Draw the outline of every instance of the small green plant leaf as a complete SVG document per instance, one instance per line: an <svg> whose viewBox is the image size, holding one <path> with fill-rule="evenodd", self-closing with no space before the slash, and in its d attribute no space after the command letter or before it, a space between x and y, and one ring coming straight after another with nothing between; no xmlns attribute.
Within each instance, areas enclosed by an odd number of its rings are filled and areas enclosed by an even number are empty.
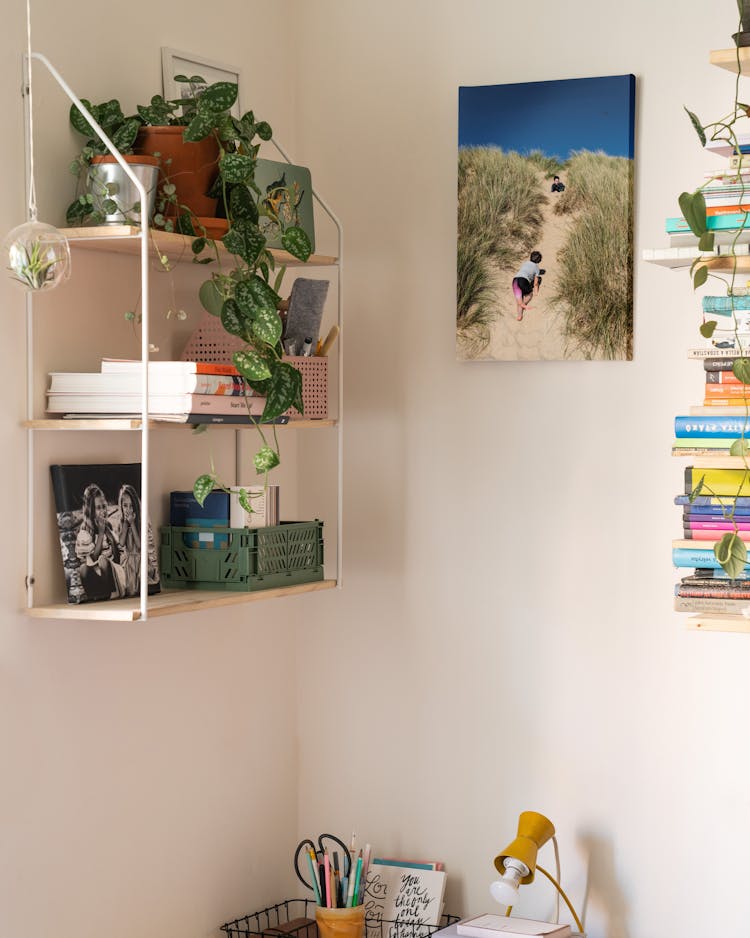
<svg viewBox="0 0 750 938"><path fill-rule="evenodd" d="M255 131L262 141L269 141L272 137L272 128L267 122L261 121L254 125L255 127Z"/></svg>
<svg viewBox="0 0 750 938"><path fill-rule="evenodd" d="M276 309L281 299L278 293L270 287L266 281L256 275L247 281L256 306Z"/></svg>
<svg viewBox="0 0 750 938"><path fill-rule="evenodd" d="M254 512L249 495L246 489L240 488L238 495L238 500L240 505L246 512L250 513Z"/></svg>
<svg viewBox="0 0 750 938"><path fill-rule="evenodd" d="M204 282L199 289L199 298L202 305L207 312L214 316L220 316L224 302L224 297L213 279Z"/></svg>
<svg viewBox="0 0 750 938"><path fill-rule="evenodd" d="M205 138L210 133L213 128L213 117L209 114L199 114L195 115L183 132L183 140L186 142L196 142Z"/></svg>
<svg viewBox="0 0 750 938"><path fill-rule="evenodd" d="M750 449L750 445L746 439L742 438L733 441L730 447L730 455L735 456L745 456Z"/></svg>
<svg viewBox="0 0 750 938"><path fill-rule="evenodd" d="M272 420L279 416L291 407L301 404L302 376L300 372L287 362L278 362L274 368L266 399L266 403L263 413L263 420ZM298 410L302 411L298 405Z"/></svg>
<svg viewBox="0 0 750 938"><path fill-rule="evenodd" d="M231 334L236 336L243 337L245 333L245 325L242 314L235 300L230 298L223 303L220 316L222 324L225 330Z"/></svg>
<svg viewBox="0 0 750 938"><path fill-rule="evenodd" d="M714 553L718 561L730 578L736 578L742 573L747 562L747 549L745 544L736 532L727 532L719 542L714 545Z"/></svg>
<svg viewBox="0 0 750 938"><path fill-rule="evenodd" d="M271 371L268 364L258 353L251 349L246 349L235 352L232 357L235 366L243 377L247 378L250 382L262 380L271 377Z"/></svg>
<svg viewBox="0 0 750 938"><path fill-rule="evenodd" d="M703 489L705 476L702 476L697 485L693 489L689 495L689 502L692 504L694 501L700 494Z"/></svg>
<svg viewBox="0 0 750 938"><path fill-rule="evenodd" d="M211 474L205 474L198 477L195 482L193 488L193 494L197 502L202 506L207 496L213 491L215 484L215 477Z"/></svg>
<svg viewBox="0 0 750 938"><path fill-rule="evenodd" d="M230 253L239 254L248 266L253 267L266 243L266 239L257 227L248 220L240 219L234 223L222 240L224 245Z"/></svg>
<svg viewBox="0 0 750 938"><path fill-rule="evenodd" d="M195 435L206 432L209 426L208 424L197 424L192 427L192 431L193 435Z"/></svg>
<svg viewBox="0 0 750 938"><path fill-rule="evenodd" d="M237 99L238 91L238 84L230 82L216 82L205 89L200 95L198 103L199 112L219 112L231 109Z"/></svg>
<svg viewBox="0 0 750 938"><path fill-rule="evenodd" d="M204 237L196 237L191 244L191 249L193 254L196 255L200 254L206 246L207 239Z"/></svg>
<svg viewBox="0 0 750 938"><path fill-rule="evenodd" d="M312 251L312 247L310 239L306 232L300 227L293 226L285 230L281 237L281 241L284 248L296 258L304 262L308 260Z"/></svg>
<svg viewBox="0 0 750 938"><path fill-rule="evenodd" d="M258 212L257 207L247 187L242 185L231 188L229 199L229 210L230 216L233 220L246 219L255 224L258 222Z"/></svg>
<svg viewBox="0 0 750 938"><path fill-rule="evenodd" d="M264 474L280 464L280 459L278 453L269 446L265 445L254 456L253 461L258 474Z"/></svg>
<svg viewBox="0 0 750 938"><path fill-rule="evenodd" d="M282 322L277 310L275 308L271 309L258 309L252 324L252 332L255 337L273 346L280 340L282 332Z"/></svg>
<svg viewBox="0 0 750 938"><path fill-rule="evenodd" d="M704 148L706 144L706 136L705 131L701 123L696 114L692 112L685 107L684 109L688 115L693 126Z"/></svg>
<svg viewBox="0 0 750 938"><path fill-rule="evenodd" d="M750 359L743 357L735 359L732 368L732 372L737 379L744 384L750 384Z"/></svg>
<svg viewBox="0 0 750 938"><path fill-rule="evenodd" d="M701 324L699 330L702 336L706 338L711 338L718 323L714 320L710 320Z"/></svg>
<svg viewBox="0 0 750 938"><path fill-rule="evenodd" d="M118 127L112 135L112 141L116 148L122 153L127 153L131 151L137 135L141 123L135 118L131 118Z"/></svg>
<svg viewBox="0 0 750 938"><path fill-rule="evenodd" d="M252 175L255 166L255 162L252 158L236 153L226 153L220 162L220 171L223 178L227 183L234 184L239 184L243 183Z"/></svg>
<svg viewBox="0 0 750 938"><path fill-rule="evenodd" d="M235 286L235 299L243 314L250 319L254 319L257 312L257 304L254 292L250 280L242 280Z"/></svg>
<svg viewBox="0 0 750 938"><path fill-rule="evenodd" d="M72 104L69 113L69 120L74 129L84 136L89 137L94 136L94 132L92 127L75 104ZM81 102L88 111L92 113L92 105L90 101L84 98L80 98Z"/></svg>
<svg viewBox="0 0 750 938"><path fill-rule="evenodd" d="M712 252L714 248L715 235L713 231L705 231L700 237L698 246L700 251L707 252Z"/></svg>
<svg viewBox="0 0 750 938"><path fill-rule="evenodd" d="M705 198L703 194L699 189L692 193L684 192L680 194L678 200L681 211L692 232L699 238L707 231L707 222Z"/></svg>
<svg viewBox="0 0 750 938"><path fill-rule="evenodd" d="M705 265L698 268L693 275L693 283L694 289L696 289L703 285L707 281L708 275L708 269Z"/></svg>

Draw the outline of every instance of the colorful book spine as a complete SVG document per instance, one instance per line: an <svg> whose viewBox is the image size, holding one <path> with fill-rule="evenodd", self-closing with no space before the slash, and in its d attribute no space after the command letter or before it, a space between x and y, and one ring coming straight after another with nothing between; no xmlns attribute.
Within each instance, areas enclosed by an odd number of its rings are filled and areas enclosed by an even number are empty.
<svg viewBox="0 0 750 938"><path fill-rule="evenodd" d="M734 517L738 519L748 517L750 517L750 508L744 507L736 507L731 504L724 508L713 505L700 506L692 505L683 507L683 516L688 520L694 520L727 519Z"/></svg>
<svg viewBox="0 0 750 938"><path fill-rule="evenodd" d="M707 385L730 385L734 387L749 387L741 382L730 367L730 369L705 370L705 381Z"/></svg>
<svg viewBox="0 0 750 938"><path fill-rule="evenodd" d="M731 440L736 439L744 434L750 435L750 417L709 416L703 417L675 416L675 436L679 438L725 438Z"/></svg>
<svg viewBox="0 0 750 938"><path fill-rule="evenodd" d="M684 472L685 488L685 494L690 495L701 482L704 489L714 496L734 497L750 495L750 471L743 469L727 469L686 467Z"/></svg>
<svg viewBox="0 0 750 938"><path fill-rule="evenodd" d="M712 382L707 381L704 392L706 397L712 399L735 398L747 399L750 394L750 386L743 383L730 381ZM723 374L718 372L714 374Z"/></svg>
<svg viewBox="0 0 750 938"><path fill-rule="evenodd" d="M712 548L707 548L690 547L686 548L672 548L672 559L674 567L683 568L706 568L710 569L717 568L721 566ZM744 572L750 572L750 563L744 566Z"/></svg>
<svg viewBox="0 0 750 938"><path fill-rule="evenodd" d="M704 312L730 313L735 310L750 310L750 296L707 296L702 298L702 308Z"/></svg>
<svg viewBox="0 0 750 938"><path fill-rule="evenodd" d="M712 595L708 597L689 597L676 595L675 599L674 608L677 612L728 614L743 615L745 610L750 610L750 606L748 600L729 599Z"/></svg>
<svg viewBox="0 0 750 938"><path fill-rule="evenodd" d="M750 227L750 215L743 213L733 213L726 215L707 217L706 222L706 227L708 231L717 230L738 230L743 228ZM666 233L673 233L691 231L690 227L686 219L682 217L671 217L666 219Z"/></svg>
<svg viewBox="0 0 750 938"><path fill-rule="evenodd" d="M721 359L713 358L703 359L703 365L704 369L707 374L712 374L716 372L731 372L734 366L734 362L742 356L734 353L731 358L725 358Z"/></svg>
<svg viewBox="0 0 750 938"><path fill-rule="evenodd" d="M719 497L712 495L703 493L691 499L690 493L677 495L673 500L676 505L688 506L691 511L698 510L702 508L717 508L730 510L734 507L737 509L750 509L750 497L741 495L736 498L730 497ZM699 472L702 470L695 470Z"/></svg>

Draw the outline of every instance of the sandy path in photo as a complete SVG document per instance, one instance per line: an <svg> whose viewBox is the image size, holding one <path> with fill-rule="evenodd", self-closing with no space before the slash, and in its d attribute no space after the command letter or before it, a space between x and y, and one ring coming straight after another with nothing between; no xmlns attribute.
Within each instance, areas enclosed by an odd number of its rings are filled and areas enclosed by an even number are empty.
<svg viewBox="0 0 750 938"><path fill-rule="evenodd" d="M536 247L542 254L541 267L546 270L540 291L520 322L516 319L516 306L511 287L511 282L521 262L511 268L497 269L494 276L493 285L497 295L497 318L490 326L490 343L478 360L545 360L584 359L585 355L572 347L566 348L562 332L563 316L552 309L550 301L557 289L559 270L556 256L566 240L574 216L555 214L554 209L558 195L548 191L551 183L540 174L542 185L548 196L548 202L543 208L542 235Z"/></svg>

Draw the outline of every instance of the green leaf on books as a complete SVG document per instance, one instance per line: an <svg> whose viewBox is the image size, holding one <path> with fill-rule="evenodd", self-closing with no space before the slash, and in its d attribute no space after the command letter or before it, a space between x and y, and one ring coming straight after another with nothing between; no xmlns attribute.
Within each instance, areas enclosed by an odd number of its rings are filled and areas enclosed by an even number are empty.
<svg viewBox="0 0 750 938"><path fill-rule="evenodd" d="M702 336L706 338L711 338L718 323L714 320L710 320L701 324L699 330Z"/></svg>
<svg viewBox="0 0 750 938"><path fill-rule="evenodd" d="M744 384L750 384L750 359L743 357L735 359L732 368L732 372L737 379Z"/></svg>
<svg viewBox="0 0 750 938"><path fill-rule="evenodd" d="M245 488L240 488L238 499L240 505L247 513L254 513L255 509L251 505L249 494Z"/></svg>
<svg viewBox="0 0 750 938"><path fill-rule="evenodd" d="M705 198L701 190L697 190L691 193L687 192L682 192L678 199L679 205L683 215L693 233L700 238L707 230L707 222Z"/></svg>
<svg viewBox="0 0 750 938"><path fill-rule="evenodd" d="M730 455L735 456L745 456L750 449L750 444L744 437L733 441L730 447Z"/></svg>
<svg viewBox="0 0 750 938"><path fill-rule="evenodd" d="M693 127L697 133L703 147L706 145L706 137L704 129L697 116L697 115L685 107L685 110L689 117Z"/></svg>
<svg viewBox="0 0 750 938"><path fill-rule="evenodd" d="M730 578L736 578L743 572L747 559L747 549L745 544L736 532L728 532L714 547L714 553L721 566Z"/></svg>
<svg viewBox="0 0 750 938"><path fill-rule="evenodd" d="M281 337L282 331L282 323L277 309L259 309L252 325L253 335L260 340L265 342L269 345L273 346L278 342Z"/></svg>
<svg viewBox="0 0 750 938"><path fill-rule="evenodd" d="M215 477L209 474L205 474L198 477L195 482L193 488L193 494L197 502L202 506L207 496L213 491L215 483Z"/></svg>
<svg viewBox="0 0 750 938"><path fill-rule="evenodd" d="M266 361L255 351L249 349L237 351L233 355L233 363L243 377L247 378L251 382L271 377L271 371Z"/></svg>
<svg viewBox="0 0 750 938"><path fill-rule="evenodd" d="M705 252L712 252L714 249L715 236L713 231L705 231L700 237L698 246L700 251Z"/></svg>
<svg viewBox="0 0 750 938"><path fill-rule="evenodd" d="M691 504L693 503L695 499L699 496L704 486L704 482L705 476L702 476L698 483L690 493L688 497Z"/></svg>
<svg viewBox="0 0 750 938"><path fill-rule="evenodd" d="M302 402L301 398L302 384L302 376L300 372L287 362L278 362L272 375L262 419L266 421L274 419L282 414L293 405L302 413Z"/></svg>
<svg viewBox="0 0 750 938"><path fill-rule="evenodd" d="M703 285L707 281L708 275L708 269L705 265L698 268L693 275L693 283L694 289L696 289Z"/></svg>
<svg viewBox="0 0 750 938"><path fill-rule="evenodd" d="M253 459L256 470L258 474L262 474L279 465L280 461L278 453L269 446L265 445L255 455Z"/></svg>

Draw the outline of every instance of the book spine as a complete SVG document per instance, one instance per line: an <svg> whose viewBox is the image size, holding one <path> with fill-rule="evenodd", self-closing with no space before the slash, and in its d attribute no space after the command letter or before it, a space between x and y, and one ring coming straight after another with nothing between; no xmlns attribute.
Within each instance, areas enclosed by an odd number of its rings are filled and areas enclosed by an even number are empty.
<svg viewBox="0 0 750 938"><path fill-rule="evenodd" d="M690 547L692 548L672 548L672 561L674 566L680 568L691 568L695 569L701 567L712 569L717 568L721 566L712 549L706 548ZM744 570L746 572L750 571L750 565L745 565Z"/></svg>
<svg viewBox="0 0 750 938"><path fill-rule="evenodd" d="M733 213L727 215L708 217L706 220L706 226L709 231L714 230L728 230L741 229L750 226L750 218L745 213ZM681 217L671 217L666 219L666 232L671 233L687 231L691 230L689 225L685 218Z"/></svg>
<svg viewBox="0 0 750 938"><path fill-rule="evenodd" d="M750 589L744 590L739 589L719 590L712 590L711 588L691 587L684 587L680 586L677 593L678 597L708 598L728 600L742 600L746 601L750 600Z"/></svg>
<svg viewBox="0 0 750 938"><path fill-rule="evenodd" d="M701 481L712 495L728 497L741 496L747 497L750 492L750 471L743 469L726 469L685 467L685 494L690 495Z"/></svg>
<svg viewBox="0 0 750 938"><path fill-rule="evenodd" d="M713 438L724 438L731 440L738 438L744 433L750 433L750 416L746 419L719 416L715 417L709 416L702 418L686 416L675 416L675 436L682 439Z"/></svg>
<svg viewBox="0 0 750 938"><path fill-rule="evenodd" d="M743 353L741 349L733 348L718 348L715 346L708 346L706 347L689 349L687 354L689 359L714 359L712 360L724 359L732 361L737 358L742 357Z"/></svg>
<svg viewBox="0 0 750 938"><path fill-rule="evenodd" d="M266 397L256 396L247 398L209 394L192 394L188 403L187 412L191 414L200 413L209 413L225 415L232 414L247 415L248 413L258 416L262 414L266 404Z"/></svg>
<svg viewBox="0 0 750 938"><path fill-rule="evenodd" d="M706 397L711 399L736 398L746 399L750 394L750 386L743 383L728 381L717 381L715 382L707 381L704 392ZM714 372L715 375L728 374L724 372Z"/></svg>
<svg viewBox="0 0 750 938"><path fill-rule="evenodd" d="M704 312L726 312L730 313L734 310L750 310L750 297L746 296L707 296L702 298L702 308Z"/></svg>
<svg viewBox="0 0 750 938"><path fill-rule="evenodd" d="M253 396L254 392L241 376L235 375L196 373L192 393L225 396L240 396L244 394L248 396Z"/></svg>
<svg viewBox="0 0 750 938"><path fill-rule="evenodd" d="M735 614L742 614L743 610L748 608L748 600L729 599L714 597L690 597L677 595L675 598L674 611L683 612L693 612Z"/></svg>
<svg viewBox="0 0 750 938"><path fill-rule="evenodd" d="M730 358L720 359L703 359L703 365L704 369L707 373L732 371L735 361L739 356L734 355Z"/></svg>
<svg viewBox="0 0 750 938"><path fill-rule="evenodd" d="M725 455L731 455L731 451L730 447L704 446L697 445L688 447L682 446L672 446L672 455L677 456L686 456Z"/></svg>
<svg viewBox="0 0 750 938"><path fill-rule="evenodd" d="M717 369L705 370L705 380L707 385L729 385L736 388L739 387L749 388L742 383L733 372L731 368L724 369Z"/></svg>
<svg viewBox="0 0 750 938"><path fill-rule="evenodd" d="M702 494L694 497L691 502L690 493L678 495L674 500L675 505L689 506L690 510L703 507L723 508L730 511L735 505L738 508L750 509L750 497L746 496L732 497L718 497L711 495Z"/></svg>
<svg viewBox="0 0 750 938"><path fill-rule="evenodd" d="M683 517L689 520L701 521L702 520L728 520L731 516L739 520L747 518L750 521L750 509L742 507L737 507L729 505L726 509L722 509L718 506L685 506L683 509Z"/></svg>
<svg viewBox="0 0 750 938"><path fill-rule="evenodd" d="M187 415L186 423L191 424L226 424L243 425L261 423L266 424L285 425L289 423L289 415L283 415L268 421L261 421L260 415L252 415L236 413L228 414L217 414L205 412L195 412Z"/></svg>
<svg viewBox="0 0 750 938"><path fill-rule="evenodd" d="M731 531L731 527L727 530L696 530L686 529L684 532L684 539L699 542L716 542L716 539ZM746 528L740 528L737 532L737 536L744 542L750 541L750 530Z"/></svg>

